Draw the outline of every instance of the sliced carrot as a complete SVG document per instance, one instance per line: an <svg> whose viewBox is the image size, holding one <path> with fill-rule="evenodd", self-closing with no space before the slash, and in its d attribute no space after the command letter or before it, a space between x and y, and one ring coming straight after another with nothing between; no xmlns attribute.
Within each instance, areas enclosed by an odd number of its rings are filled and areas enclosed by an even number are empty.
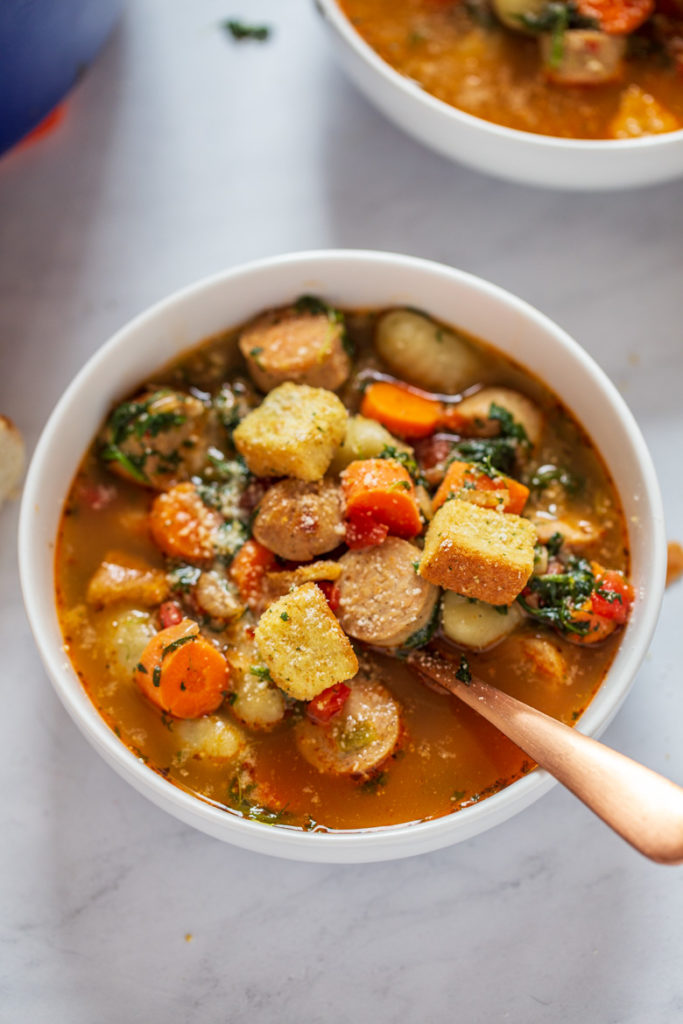
<svg viewBox="0 0 683 1024"><path fill-rule="evenodd" d="M275 568L277 560L272 551L251 538L240 549L233 560L230 567L230 576L237 585L241 598L252 608L258 606L265 574Z"/></svg>
<svg viewBox="0 0 683 1024"><path fill-rule="evenodd" d="M572 614L572 622L577 623L588 623L588 628L584 634L566 632L565 639L580 645L589 645L606 639L617 629L618 623L613 619L609 619L593 611L590 599Z"/></svg>
<svg viewBox="0 0 683 1024"><path fill-rule="evenodd" d="M442 403L437 399L420 395L394 383L382 381L370 384L365 391L361 405L361 414L380 422L393 433L401 437L421 438L432 434L440 423L442 414Z"/></svg>
<svg viewBox="0 0 683 1024"><path fill-rule="evenodd" d="M434 512L452 495L468 500L474 492L501 492L495 496L503 499L502 512L520 514L523 510L529 495L529 488L510 477L503 475L492 477L480 470L475 464L456 460L450 464L442 482L432 500L432 508Z"/></svg>
<svg viewBox="0 0 683 1024"><path fill-rule="evenodd" d="M222 702L228 690L230 668L225 658L210 642L200 635L197 623L190 619L184 619L179 623L162 630L150 640L135 671L135 682L146 697L163 710L179 718L196 718L216 710Z"/></svg>
<svg viewBox="0 0 683 1024"><path fill-rule="evenodd" d="M149 525L154 542L167 555L188 560L204 560L212 556L214 535L222 522L222 518L203 503L193 483L182 483L159 495L154 499L149 518Z"/></svg>
<svg viewBox="0 0 683 1024"><path fill-rule="evenodd" d="M413 537L421 532L422 526L414 484L406 469L397 461L390 459L370 459L352 462L341 474L342 487L345 500L345 515L350 521L369 514L377 523L386 525L390 533L402 537Z"/></svg>
<svg viewBox="0 0 683 1024"><path fill-rule="evenodd" d="M577 0L578 11L583 16L595 19L603 31L609 34L624 35L631 34L637 29L648 19L655 9L655 0Z"/></svg>

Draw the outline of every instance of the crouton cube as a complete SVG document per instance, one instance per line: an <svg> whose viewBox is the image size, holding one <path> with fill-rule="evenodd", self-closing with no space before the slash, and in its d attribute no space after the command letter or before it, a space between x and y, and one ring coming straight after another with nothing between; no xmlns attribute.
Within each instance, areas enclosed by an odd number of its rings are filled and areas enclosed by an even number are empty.
<svg viewBox="0 0 683 1024"><path fill-rule="evenodd" d="M251 472L258 476L287 476L306 481L314 481L323 477L346 432L347 413L343 404L335 394L324 389L286 382L270 392L259 406L247 415L236 428L233 435L235 445L244 458Z"/></svg>
<svg viewBox="0 0 683 1024"><path fill-rule="evenodd" d="M535 528L529 521L517 515L495 511L453 498L438 509L427 530L419 571L424 578L449 590L495 605L510 604L523 589L532 573L534 564Z"/></svg>
<svg viewBox="0 0 683 1024"><path fill-rule="evenodd" d="M256 644L274 682L292 698L309 701L330 686L353 677L358 669L358 662L348 638L339 625L322 592L314 583L308 582L275 601L261 616L255 631Z"/></svg>
<svg viewBox="0 0 683 1024"><path fill-rule="evenodd" d="M165 600L169 592L169 584L165 573L150 566L143 560L119 551L109 551L89 582L86 600L91 605L104 606L126 601L145 606L155 606Z"/></svg>

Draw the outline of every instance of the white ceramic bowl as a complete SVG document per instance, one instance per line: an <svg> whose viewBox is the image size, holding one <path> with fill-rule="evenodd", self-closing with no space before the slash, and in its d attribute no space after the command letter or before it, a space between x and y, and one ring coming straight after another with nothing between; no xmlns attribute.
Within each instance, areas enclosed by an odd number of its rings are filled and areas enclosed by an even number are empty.
<svg viewBox="0 0 683 1024"><path fill-rule="evenodd" d="M633 614L608 677L579 723L583 732L600 734L624 700L648 646L659 611L665 572L665 538L660 495L652 463L637 425L616 389L577 343L535 309L491 284L451 268L406 256L358 251L330 251L296 254L265 260L221 273L165 299L124 327L91 358L64 394L45 427L28 472L20 516L19 547L21 579L28 616L45 665L63 705L98 752L141 793L182 820L214 836L249 849L295 859L338 862L357 862L396 858L433 850L468 838L517 813L549 789L554 781L542 770L530 774L483 802L432 822L319 835L244 820L188 795L149 769L122 744L94 709L63 649L54 598L54 549L61 509L80 459L112 404L171 359L208 336L239 323L264 308L285 303L303 293L316 293L345 308L404 304L418 307L491 343L535 371L563 400L602 450L623 501L630 537L633 577L637 594Z"/></svg>
<svg viewBox="0 0 683 1024"><path fill-rule="evenodd" d="M314 0L328 28L338 60L353 81L373 104L400 127L426 145L450 158L499 177L530 185L582 190L611 190L658 183L683 175L683 130L644 138L627 140L575 140L533 134L496 125L459 110L434 97L409 78L397 72L367 45L340 9L336 0Z"/></svg>

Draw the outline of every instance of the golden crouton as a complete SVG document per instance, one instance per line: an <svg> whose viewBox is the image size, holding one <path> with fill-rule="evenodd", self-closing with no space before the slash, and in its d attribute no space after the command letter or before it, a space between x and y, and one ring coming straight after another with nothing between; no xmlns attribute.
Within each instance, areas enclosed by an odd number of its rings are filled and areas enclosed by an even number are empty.
<svg viewBox="0 0 683 1024"><path fill-rule="evenodd" d="M514 514L498 512L456 499L447 502L437 510L427 530L419 572L424 578L449 590L495 605L510 604L521 592L533 571L536 534L534 526L527 520Z"/></svg>
<svg viewBox="0 0 683 1024"><path fill-rule="evenodd" d="M143 560L122 552L112 551L107 554L88 584L87 595L88 604L104 606L124 601L145 606L153 606L161 603L168 596L169 586L165 573L151 567Z"/></svg>
<svg viewBox="0 0 683 1024"><path fill-rule="evenodd" d="M275 601L262 615L255 631L256 644L274 682L289 695L299 700L310 700L330 686L353 677L358 669L358 662L349 640L339 625L322 592L315 583L309 582Z"/></svg>
<svg viewBox="0 0 683 1024"><path fill-rule="evenodd" d="M244 458L251 472L258 476L288 476L307 481L322 479L345 435L347 415L344 405L336 395L323 389L287 382L269 392L261 404L244 418L235 430L233 436L235 445Z"/></svg>

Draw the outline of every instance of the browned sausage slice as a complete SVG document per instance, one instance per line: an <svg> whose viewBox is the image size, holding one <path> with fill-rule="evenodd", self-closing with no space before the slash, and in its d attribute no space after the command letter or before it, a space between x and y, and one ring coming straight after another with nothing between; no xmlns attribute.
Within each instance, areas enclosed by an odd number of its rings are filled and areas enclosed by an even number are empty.
<svg viewBox="0 0 683 1024"><path fill-rule="evenodd" d="M421 551L405 540L389 536L380 546L347 552L339 561L343 571L337 585L339 592L338 618L345 632L361 641L382 647L401 646L412 635L425 627L433 615L439 592L438 588L418 575L416 567Z"/></svg>
<svg viewBox="0 0 683 1024"><path fill-rule="evenodd" d="M334 391L342 385L350 374L350 359L344 347L345 328L342 320L323 311L314 313L300 312L293 306L269 311L246 328L239 339L239 346L246 361L250 375L260 390L267 392L286 381L301 383Z"/></svg>
<svg viewBox="0 0 683 1024"><path fill-rule="evenodd" d="M253 525L253 535L259 542L282 558L293 561L306 561L336 548L344 540L341 491L337 484L328 479L312 482L289 479L274 484L265 494Z"/></svg>
<svg viewBox="0 0 683 1024"><path fill-rule="evenodd" d="M304 718L296 727L296 743L299 751L305 759L322 773L341 775L369 775L393 753L399 740L401 721L400 706L385 687L380 683L359 675L350 681L351 693L341 711L325 724L316 724Z"/></svg>

